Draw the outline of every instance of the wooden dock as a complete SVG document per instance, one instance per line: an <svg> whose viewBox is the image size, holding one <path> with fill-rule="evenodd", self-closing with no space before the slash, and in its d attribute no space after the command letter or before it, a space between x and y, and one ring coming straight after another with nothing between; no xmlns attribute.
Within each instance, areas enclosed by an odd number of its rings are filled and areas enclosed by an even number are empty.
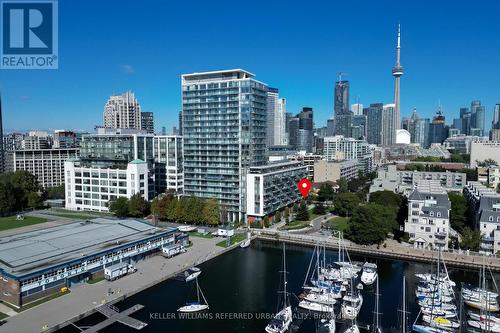
<svg viewBox="0 0 500 333"><path fill-rule="evenodd" d="M96 311L102 314L108 318L99 323L84 330L83 332L88 333L95 333L117 322L121 323L137 330L140 330L148 325L143 322L128 316L144 308L144 306L139 304L133 306L121 312L116 307L111 304L105 304L96 308Z"/></svg>
<svg viewBox="0 0 500 333"><path fill-rule="evenodd" d="M376 246L367 246L359 245L346 241L344 246L350 253L372 257L377 257L385 259L393 259L428 263L432 263L436 261L437 255L436 251L427 250L401 246L397 247L393 246L385 248L381 245L378 249ZM271 241L278 241L301 246L313 247L318 244L325 245L326 248L334 250L338 249L338 238L322 238L309 235L300 235L288 233L271 231L258 231L256 238L260 240ZM472 269L482 269L483 262L493 272L500 272L500 259L493 256L483 256L468 254L464 251L463 253L449 252L443 251L442 254L447 265L454 267Z"/></svg>

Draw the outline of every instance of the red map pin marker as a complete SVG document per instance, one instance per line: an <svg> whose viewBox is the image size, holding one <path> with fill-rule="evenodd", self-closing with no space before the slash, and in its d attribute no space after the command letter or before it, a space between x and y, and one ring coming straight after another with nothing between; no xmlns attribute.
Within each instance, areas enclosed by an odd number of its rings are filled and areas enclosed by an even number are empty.
<svg viewBox="0 0 500 333"><path fill-rule="evenodd" d="M298 188L302 195L304 199L308 196L309 191L311 190L312 184L306 177L298 182Z"/></svg>

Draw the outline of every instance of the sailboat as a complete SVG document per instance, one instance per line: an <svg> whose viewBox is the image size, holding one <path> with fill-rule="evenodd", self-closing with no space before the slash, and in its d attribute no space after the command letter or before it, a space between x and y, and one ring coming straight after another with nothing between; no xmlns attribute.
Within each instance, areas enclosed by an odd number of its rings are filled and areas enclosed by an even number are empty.
<svg viewBox="0 0 500 333"><path fill-rule="evenodd" d="M186 305L181 307L176 311L181 312L197 312L209 309L209 306L199 286L197 276L195 279L196 283L197 293L197 301L189 303ZM201 303L200 294L203 301L203 303Z"/></svg>
<svg viewBox="0 0 500 333"><path fill-rule="evenodd" d="M374 322L372 326L372 333L382 333L382 330L380 326L379 319L380 314L379 311L379 295L380 297L379 290L379 282L377 278L376 283L376 292L375 297L376 295L375 301L374 318Z"/></svg>
<svg viewBox="0 0 500 333"><path fill-rule="evenodd" d="M247 233L247 237L240 245L241 248L245 248L250 246L251 242L250 232L248 230Z"/></svg>
<svg viewBox="0 0 500 333"><path fill-rule="evenodd" d="M266 327L265 330L268 333L282 333L288 331L290 325L292 321L292 311L289 300L287 290L286 265L285 244L283 244L283 298L283 302L281 310L276 314Z"/></svg>
<svg viewBox="0 0 500 333"><path fill-rule="evenodd" d="M406 282L404 274L403 276L403 280L402 297L402 301L401 320L401 333L408 333L407 320L407 316L408 312L406 310Z"/></svg>
<svg viewBox="0 0 500 333"><path fill-rule="evenodd" d="M361 282L365 284L366 285L370 285L374 283L377 278L378 274L377 273L377 265L373 263L365 262L362 269L361 280Z"/></svg>

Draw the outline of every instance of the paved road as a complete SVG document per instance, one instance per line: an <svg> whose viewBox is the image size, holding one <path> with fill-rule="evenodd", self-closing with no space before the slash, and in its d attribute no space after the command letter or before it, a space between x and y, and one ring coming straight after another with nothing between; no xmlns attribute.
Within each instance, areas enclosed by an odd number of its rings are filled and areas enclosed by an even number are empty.
<svg viewBox="0 0 500 333"><path fill-rule="evenodd" d="M139 271L115 281L104 281L94 284L82 284L71 288L71 293L45 303L20 313L8 319L6 324L0 327L0 332L11 333L23 333L40 332L44 326L53 327L94 308L103 303L118 299L125 294L129 294L146 288L186 268L203 262L224 252L224 248L215 245L221 239L217 238L210 239L195 237L191 237L193 244L186 253L167 259L158 255L135 264ZM116 292L108 296L109 287Z"/></svg>

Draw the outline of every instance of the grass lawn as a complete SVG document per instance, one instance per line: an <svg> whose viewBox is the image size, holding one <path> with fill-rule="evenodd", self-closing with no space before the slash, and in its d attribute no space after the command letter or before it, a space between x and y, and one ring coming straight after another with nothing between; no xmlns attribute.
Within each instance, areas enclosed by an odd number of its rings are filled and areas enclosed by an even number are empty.
<svg viewBox="0 0 500 333"><path fill-rule="evenodd" d="M234 236L231 237L231 244L229 245L233 245L244 240L246 238L246 234L244 233L235 233ZM225 239L215 244L218 246L222 247L226 247L227 243L227 240Z"/></svg>
<svg viewBox="0 0 500 333"><path fill-rule="evenodd" d="M211 233L204 234L199 232L189 232L189 236L199 237L204 238L208 238L210 239L214 237Z"/></svg>
<svg viewBox="0 0 500 333"><path fill-rule="evenodd" d="M16 216L11 216L9 217L0 217L0 231L17 228L46 222L49 220L45 218L27 216L24 217L24 220L16 220Z"/></svg>
<svg viewBox="0 0 500 333"><path fill-rule="evenodd" d="M4 319L8 317L9 316L1 312L0 313L0 320Z"/></svg>
<svg viewBox="0 0 500 333"><path fill-rule="evenodd" d="M62 208L51 208L45 212L48 214L57 213L66 214L70 214L70 215L74 214L78 215L99 216L111 216L114 214L107 212L87 211L78 211L70 210Z"/></svg>
<svg viewBox="0 0 500 333"><path fill-rule="evenodd" d="M279 228L279 230L296 230L305 228L310 226L310 222L308 221L299 221L295 220L297 221L292 221L288 224Z"/></svg>
<svg viewBox="0 0 500 333"><path fill-rule="evenodd" d="M55 212L48 212L47 215L49 215L67 218L70 219L80 219L84 220L87 219L91 219L95 218L95 216L82 214L61 213Z"/></svg>
<svg viewBox="0 0 500 333"><path fill-rule="evenodd" d="M345 217L342 217L338 216L340 217L335 217L328 220L329 221L324 222L324 226L328 228L333 229L344 232L348 228L348 224L349 218Z"/></svg>
<svg viewBox="0 0 500 333"><path fill-rule="evenodd" d="M105 280L105 277L103 276L95 278L94 278L87 280L87 283L90 284L94 284L99 282Z"/></svg>

